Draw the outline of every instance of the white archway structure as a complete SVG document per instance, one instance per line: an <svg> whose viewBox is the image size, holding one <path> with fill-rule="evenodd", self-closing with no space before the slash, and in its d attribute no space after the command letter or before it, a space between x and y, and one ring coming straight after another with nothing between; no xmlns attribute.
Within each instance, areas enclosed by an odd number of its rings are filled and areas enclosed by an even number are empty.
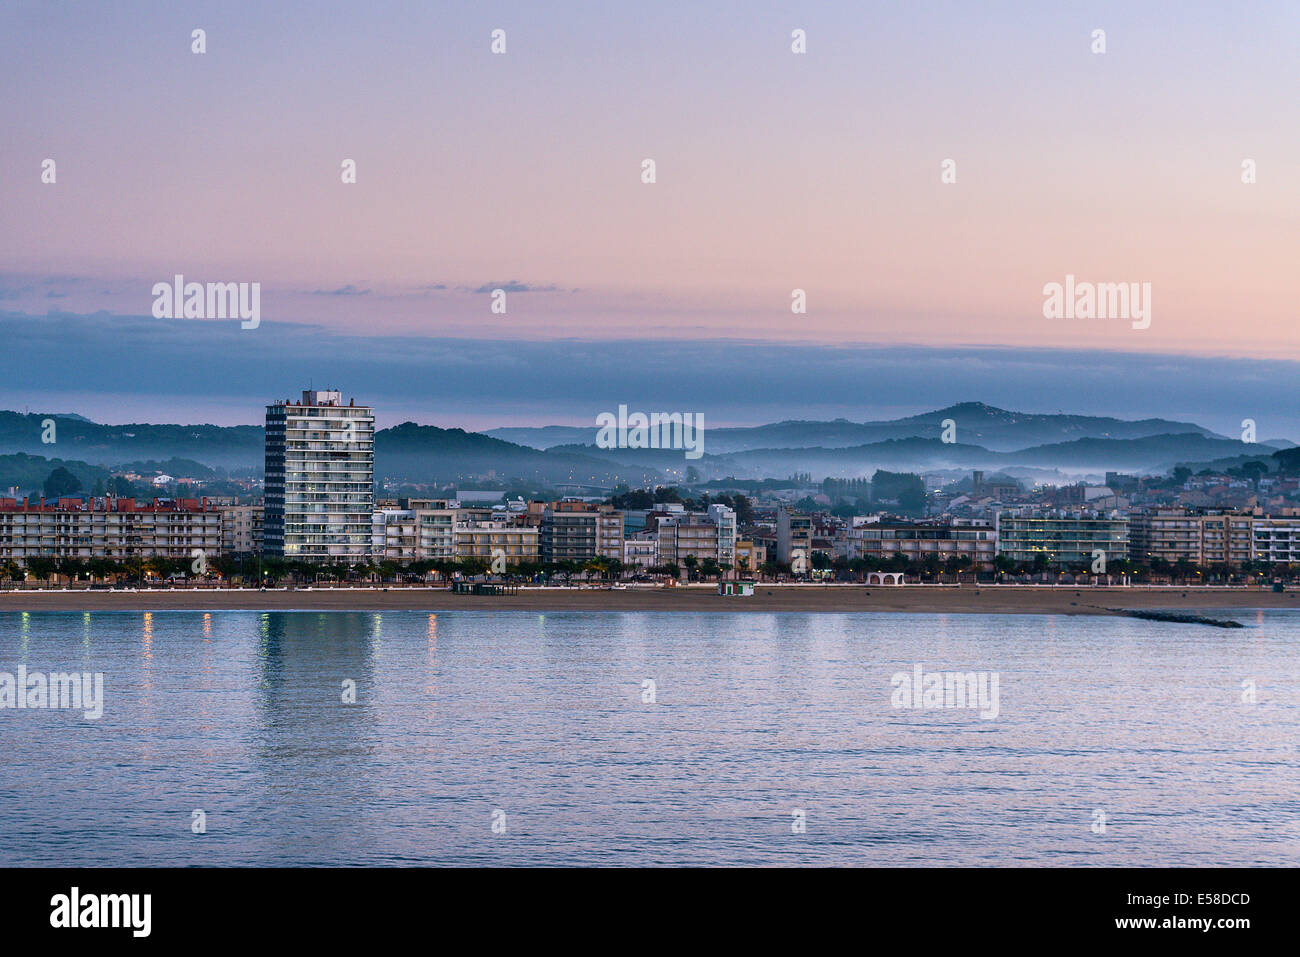
<svg viewBox="0 0 1300 957"><path fill-rule="evenodd" d="M900 572L884 572L874 571L867 574L866 584L871 585L900 585L904 584L904 573Z"/></svg>

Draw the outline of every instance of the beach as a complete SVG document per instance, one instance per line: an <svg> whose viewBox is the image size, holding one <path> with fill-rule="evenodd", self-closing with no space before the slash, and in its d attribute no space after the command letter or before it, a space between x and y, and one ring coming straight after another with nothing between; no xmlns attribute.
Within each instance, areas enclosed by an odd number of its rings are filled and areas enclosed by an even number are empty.
<svg viewBox="0 0 1300 957"><path fill-rule="evenodd" d="M751 597L722 597L713 585L645 588L521 587L515 594L494 596L455 594L444 587L426 588L201 589L91 590L20 590L0 592L0 611L320 610L324 611L443 610L740 612L851 612L1108 615L1111 609L1240 609L1300 607L1300 591L1275 592L1265 588L1134 586L1130 587L966 585L956 586L909 585L901 586L759 584Z"/></svg>

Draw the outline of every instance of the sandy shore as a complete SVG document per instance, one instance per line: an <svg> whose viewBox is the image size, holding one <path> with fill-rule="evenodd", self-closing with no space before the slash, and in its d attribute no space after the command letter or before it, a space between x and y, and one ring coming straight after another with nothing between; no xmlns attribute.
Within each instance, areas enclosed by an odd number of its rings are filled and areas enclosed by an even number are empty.
<svg viewBox="0 0 1300 957"><path fill-rule="evenodd" d="M443 588L421 589L184 590L125 592L93 591L0 591L0 611L191 610L447 610L596 611L861 612L1022 614L1108 614L1107 608L1216 609L1300 608L1300 591L1276 593L1266 589L1231 588L976 586L759 585L753 597L720 597L714 587L632 588L613 590L570 588L521 588L516 595L498 597L457 595Z"/></svg>

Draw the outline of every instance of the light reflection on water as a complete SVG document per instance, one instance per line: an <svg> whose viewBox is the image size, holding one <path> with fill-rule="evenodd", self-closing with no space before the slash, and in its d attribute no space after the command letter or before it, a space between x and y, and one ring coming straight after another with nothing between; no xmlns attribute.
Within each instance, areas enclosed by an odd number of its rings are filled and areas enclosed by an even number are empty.
<svg viewBox="0 0 1300 957"><path fill-rule="evenodd" d="M1300 768L1295 750L1300 701L1300 612L1244 612L1242 631L1114 618L950 615L214 612L0 614L0 670L104 671L106 708L99 722L61 711L0 711L6 770L0 781L0 864L132 865L391 864L1294 864L1300 849ZM986 722L971 711L894 710L890 677L920 662L927 670L996 671L1000 676L1000 717ZM194 809L207 813L207 834L189 832ZM793 810L806 811L807 832L791 833ZM1244 680L1256 682L1258 704L1242 703ZM492 833L492 812L507 812L507 833ZM643 680L655 681L657 703L642 704ZM1097 808L1106 812L1106 834L1091 832ZM355 682L357 702L342 703L348 680Z"/></svg>

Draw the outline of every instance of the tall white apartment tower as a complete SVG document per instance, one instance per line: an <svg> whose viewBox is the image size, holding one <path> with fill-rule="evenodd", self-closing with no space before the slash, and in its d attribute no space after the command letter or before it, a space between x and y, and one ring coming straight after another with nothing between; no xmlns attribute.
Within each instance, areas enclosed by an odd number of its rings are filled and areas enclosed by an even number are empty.
<svg viewBox="0 0 1300 957"><path fill-rule="evenodd" d="M709 518L714 522L717 528L718 544L718 565L734 567L737 536L737 523L735 511L730 507L718 504L711 504L708 509Z"/></svg>
<svg viewBox="0 0 1300 957"><path fill-rule="evenodd" d="M263 528L265 554L325 562L361 561L370 556L373 512L374 420L372 408L343 403L341 391L303 391L301 402L286 400L267 406L265 438L265 502Z"/></svg>

